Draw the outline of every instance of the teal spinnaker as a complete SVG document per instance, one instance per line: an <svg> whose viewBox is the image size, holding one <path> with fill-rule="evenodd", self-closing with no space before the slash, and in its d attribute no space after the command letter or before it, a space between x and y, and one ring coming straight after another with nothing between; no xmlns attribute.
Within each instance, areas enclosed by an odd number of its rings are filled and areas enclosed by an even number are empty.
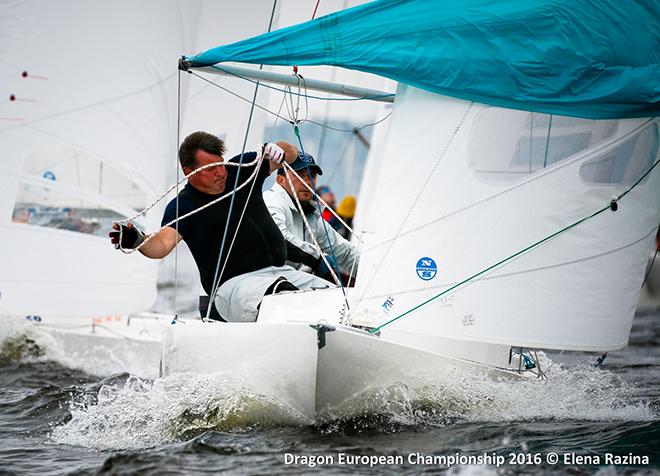
<svg viewBox="0 0 660 476"><path fill-rule="evenodd" d="M657 116L660 108L660 0L379 0L232 44L217 47L187 58L193 67L208 66L228 61L272 65L332 65L376 74L438 94L509 108L596 119Z"/></svg>

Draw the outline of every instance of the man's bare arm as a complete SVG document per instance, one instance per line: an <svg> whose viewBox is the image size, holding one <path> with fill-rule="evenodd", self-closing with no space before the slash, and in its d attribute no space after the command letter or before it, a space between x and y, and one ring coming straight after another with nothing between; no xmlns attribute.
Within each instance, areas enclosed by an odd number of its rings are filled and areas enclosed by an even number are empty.
<svg viewBox="0 0 660 476"><path fill-rule="evenodd" d="M139 250L144 256L154 259L161 259L168 255L176 246L182 238L173 227L166 227L151 237Z"/></svg>

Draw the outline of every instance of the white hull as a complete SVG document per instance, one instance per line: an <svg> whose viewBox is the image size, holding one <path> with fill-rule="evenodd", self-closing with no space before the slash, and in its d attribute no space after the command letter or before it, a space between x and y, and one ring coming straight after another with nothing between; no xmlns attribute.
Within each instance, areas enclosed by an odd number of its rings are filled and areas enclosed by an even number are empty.
<svg viewBox="0 0 660 476"><path fill-rule="evenodd" d="M262 307L264 322L252 323L213 324L196 321L181 321L167 329L163 344L161 366L162 376L185 373L226 375L236 380L245 389L271 401L310 421L322 421L348 415L378 410L379 400L371 397L401 386L416 394L424 394L426 388L452 387L454 383L466 378L516 378L521 374L495 365L501 363L508 364L508 350L505 359L500 351L496 362L482 363L439 353L436 349L446 347L447 339L419 336L421 348L395 341L405 338L396 334L373 335L361 330L333 323L327 324L332 330L325 332L325 342L320 345L317 330L311 327L312 319L303 322L300 303L316 295L318 302L329 304L341 291L337 290L300 292L266 298ZM479 358L493 354L493 346L463 342L460 347L464 353L469 349ZM328 316L338 314L328 306L314 308L314 314ZM287 323L286 313L292 318Z"/></svg>
<svg viewBox="0 0 660 476"><path fill-rule="evenodd" d="M154 379L158 377L162 335L163 331L171 321L171 316L144 313L128 316L111 316L100 318L54 318L29 316L3 316L3 340L18 339L19 346L27 338L38 346L40 355L67 367L78 369L93 375L104 376L125 372L146 379Z"/></svg>
<svg viewBox="0 0 660 476"><path fill-rule="evenodd" d="M488 376L492 378L516 378L520 375L512 371L448 356L403 345L347 328L338 328L333 332L326 334L327 345L318 352L316 388L316 414L321 420L332 419L378 411L383 399L401 386L414 395L437 394L436 390L441 389L447 392L463 379L480 379ZM446 393L445 398L452 396Z"/></svg>
<svg viewBox="0 0 660 476"><path fill-rule="evenodd" d="M271 324L237 323L233 324L205 323L198 321L180 321L175 325L169 327L163 340L163 352L161 360L162 376L185 373L196 374L219 374L232 380L238 386L267 399L276 401L290 412L308 419L313 418L315 405L314 400L314 383L316 372L316 339L314 331L305 324Z"/></svg>

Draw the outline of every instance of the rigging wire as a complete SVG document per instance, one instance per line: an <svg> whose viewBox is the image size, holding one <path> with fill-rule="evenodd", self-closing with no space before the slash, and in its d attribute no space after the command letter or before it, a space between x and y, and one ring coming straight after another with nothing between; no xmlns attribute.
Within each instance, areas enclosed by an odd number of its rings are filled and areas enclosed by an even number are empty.
<svg viewBox="0 0 660 476"><path fill-rule="evenodd" d="M188 213L163 225L155 232L145 237L145 239L136 249L129 249L119 248L124 254L130 254L140 249L164 228L172 226L177 222L202 211L207 208L217 203L234 194L233 190ZM214 162L201 167L186 175L180 182L188 178L194 174L211 167L231 165L229 166L248 167L256 164L257 160L247 163L241 164L230 162ZM149 206L132 217L115 221L112 223L123 224L133 221L140 216L143 215L151 209L170 192L173 190L176 185L174 185L163 195ZM237 192L244 187L253 178L250 176L247 181L236 189ZM122 231L121 227L119 238L121 243ZM256 175L255 170L252 175Z"/></svg>
<svg viewBox="0 0 660 476"><path fill-rule="evenodd" d="M317 195L316 197L316 201L325 207L343 226L347 228L349 232L353 233L353 229L342 219L340 215L338 215L336 211L331 208L321 197ZM300 176L296 171L291 168L287 169L296 177L300 180L303 185L313 194L315 193L314 188L310 187ZM360 241L362 239L358 238Z"/></svg>
<svg viewBox="0 0 660 476"><path fill-rule="evenodd" d="M184 176L167 190L157 199L144 209L131 217L115 221L112 223L123 224L131 222L144 215L174 190L180 184L194 175L206 169L218 166L253 167L259 160L258 158L250 162L241 164L233 162L226 162L220 161L207 164L194 170L190 173ZM165 228L176 224L177 222L202 211L207 208L223 200L235 192L233 190L225 194L202 206L163 225L155 232L146 236L144 241L136 249L128 249L120 248L120 250L126 254L130 254L140 249L160 231ZM331 212L335 218L352 233L352 229L324 200L317 196L317 200ZM314 189L307 185L297 173L293 169L289 169L303 184L310 192L314 193ZM242 184L235 190L238 191L245 187L252 179L257 172L253 171L252 175ZM122 232L120 228L120 240Z"/></svg>
<svg viewBox="0 0 660 476"><path fill-rule="evenodd" d="M321 260L323 261L328 268L333 279L338 286L340 286L341 282L334 270L330 265L322 249L319 244L315 234L311 228L305 214L292 182L289 171L294 171L289 164L285 164L285 174L290 188L293 192L294 201L303 221L305 227L311 236L313 244L320 255Z"/></svg>
<svg viewBox="0 0 660 476"><path fill-rule="evenodd" d="M313 20L315 18L320 2L320 0L317 0L316 5L315 5L311 19Z"/></svg>
<svg viewBox="0 0 660 476"><path fill-rule="evenodd" d="M635 183L605 206L590 214L532 244L461 281L442 292L437 294L377 327L368 331L373 334L396 321L439 298L482 275L506 263L552 239L589 220L608 210L614 210L614 204L629 193L656 168L660 160L654 163Z"/></svg>
<svg viewBox="0 0 660 476"><path fill-rule="evenodd" d="M240 174L237 172L233 188L234 192L232 195L222 240L211 293L209 296L209 301L206 314L206 320L208 320L220 282L221 275L219 275L222 258L230 223L238 185ZM243 163L244 156L257 98L260 83L256 82L251 106L239 161L239 165ZM274 0L268 27L268 32L271 31L277 4L277 0ZM234 238L238 232L242 221L240 219L236 226L236 230ZM260 162L255 168L255 172L260 169ZM227 254L223 271L229 258ZM248 195L245 206L247 206L250 196ZM260 70L263 69L263 65L260 65ZM253 191L251 187L250 194Z"/></svg>
<svg viewBox="0 0 660 476"><path fill-rule="evenodd" d="M227 258L224 263L222 269L218 278L218 282L222 281L221 280L229 260L228 258L230 255L237 236L240 225L243 219L250 199L256 183L256 174L253 174L250 179L252 184L248 193L243 209L239 218L238 223L231 242L227 252ZM260 170L264 158L260 157L256 166L256 170ZM208 309L206 318L208 319ZM209 307L210 310L210 304Z"/></svg>
<svg viewBox="0 0 660 476"><path fill-rule="evenodd" d="M218 279L220 282L226 268L228 262L228 258L230 255L237 237L239 228L243 220L247 207L249 201L252 195L253 190L256 183L256 173L253 173L249 179L248 179L252 184L248 193L243 209L239 218L237 227L227 252L227 258L224 263ZM263 157L259 157L257 160L257 164L255 168L255 172L260 170L262 165ZM207 309L207 314L206 319L208 319L210 312L210 303ZM278 118L276 117L272 127L274 129ZM282 107L284 103L280 103L280 112Z"/></svg>
<svg viewBox="0 0 660 476"><path fill-rule="evenodd" d="M222 239L212 287L212 291L209 296L210 297L208 305L205 320L209 319L210 313L220 281L219 272L228 232L235 200L240 174L240 170L236 175L234 183L228 212ZM250 110L239 161L239 165L243 163L251 123L253 118L254 106ZM254 102L256 100L259 84L256 84L254 94ZM237 233L242 222L238 221L236 228ZM255 172L259 171L260 167L256 166ZM225 263L229 258L228 254ZM256 179L256 172L254 176ZM246 206L249 199L246 202Z"/></svg>
<svg viewBox="0 0 660 476"><path fill-rule="evenodd" d="M321 205L317 199L318 195L315 189L313 189L313 198L316 203L323 225L326 237L330 250L330 252L337 267L336 271L339 275L339 271L332 243L329 236L328 228L328 223L323 219ZM298 126L294 124L294 133L298 139L302 153L305 154L304 146L303 145ZM349 305L345 289L341 280L338 280L340 286L343 294L347 310L351 310ZM323 257L325 263L332 272L332 268L325 257ZM307 164L306 169L310 177L312 176L312 172Z"/></svg>
<svg viewBox="0 0 660 476"><path fill-rule="evenodd" d="M175 216L176 220L175 226L176 236L179 237L179 192L180 166L178 158L178 149L175 153L175 165L177 182L176 189ZM176 148L178 148L180 143L181 117L181 72L179 69L177 80L177 121ZM178 274L178 247L175 247L174 260L174 288L173 311L174 317L173 321L177 320Z"/></svg>

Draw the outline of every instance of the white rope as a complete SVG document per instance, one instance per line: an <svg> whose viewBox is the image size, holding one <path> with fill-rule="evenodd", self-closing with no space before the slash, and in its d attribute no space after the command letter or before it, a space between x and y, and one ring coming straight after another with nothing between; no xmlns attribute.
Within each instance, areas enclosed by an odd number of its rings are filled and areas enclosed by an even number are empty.
<svg viewBox="0 0 660 476"><path fill-rule="evenodd" d="M229 257L242 222L246 210L256 182L256 175L253 173L249 180L252 184L247 198L238 222L236 228L235 232L227 252L227 258L224 263L221 271L217 281L219 283L221 283L223 274L229 260ZM260 170L263 159L264 158L260 158L258 163L255 170ZM217 288L216 291L217 294Z"/></svg>
<svg viewBox="0 0 660 476"><path fill-rule="evenodd" d="M314 194L319 202L328 209L333 216L338 219L341 224L348 229L348 230L352 235L353 230L324 200L298 175L296 171L291 168L289 164L284 163L286 169L294 174L303 184L308 190ZM362 242L361 236L357 239Z"/></svg>
<svg viewBox="0 0 660 476"><path fill-rule="evenodd" d="M283 162L285 165L285 175L298 210L302 218L304 224L312 239L313 243L321 258L324 262L329 270L332 277L336 285L341 286L341 283L334 270L330 265L323 251L317 241L316 237L309 224L301 204L295 191L291 178L289 174L289 169L295 173L287 162ZM302 181L302 180L296 173L297 178Z"/></svg>
<svg viewBox="0 0 660 476"><path fill-rule="evenodd" d="M155 232L147 236L143 242L137 247L133 249L126 249L121 247L122 235L123 231L121 226L119 230L119 248L123 253L128 254L133 253L141 248L163 229L172 225L188 217L200 212L209 207L223 200L244 187L255 177L259 169L257 166L250 177L242 184L235 189L186 214L178 217L162 226ZM263 158L259 157L253 161L245 164L240 164L232 162L214 162L201 167L188 174L185 179L204 169L220 165L230 165L242 167L246 167L254 165ZM175 185L148 207L144 210L140 212L132 218L114 222L119 224L129 222L142 215L152 208L169 193L174 189Z"/></svg>
<svg viewBox="0 0 660 476"><path fill-rule="evenodd" d="M251 187L240 217L236 227L236 230L233 236L227 253L227 257L220 272L217 282L220 283L230 255L244 216L248 203L253 191L256 180L255 181L256 176L253 174L249 179L252 183ZM209 299L209 305L206 314L202 320L206 323L209 319L211 305L215 299L214 297ZM273 132L279 118L279 114L286 100L286 95L284 95L283 100L278 111L278 113L272 126ZM263 161L263 157L259 157L256 169L259 170ZM213 292L217 295L217 287ZM221 258L219 255L219 261Z"/></svg>
<svg viewBox="0 0 660 476"><path fill-rule="evenodd" d="M120 224L133 221L141 216L143 216L174 190L190 177L206 169L223 165L229 165L243 167L248 167L254 165L259 160L258 156L254 161L247 163L239 164L239 163L219 161L207 164L196 169L179 180L153 202L144 209L133 216L128 218L112 222Z"/></svg>

